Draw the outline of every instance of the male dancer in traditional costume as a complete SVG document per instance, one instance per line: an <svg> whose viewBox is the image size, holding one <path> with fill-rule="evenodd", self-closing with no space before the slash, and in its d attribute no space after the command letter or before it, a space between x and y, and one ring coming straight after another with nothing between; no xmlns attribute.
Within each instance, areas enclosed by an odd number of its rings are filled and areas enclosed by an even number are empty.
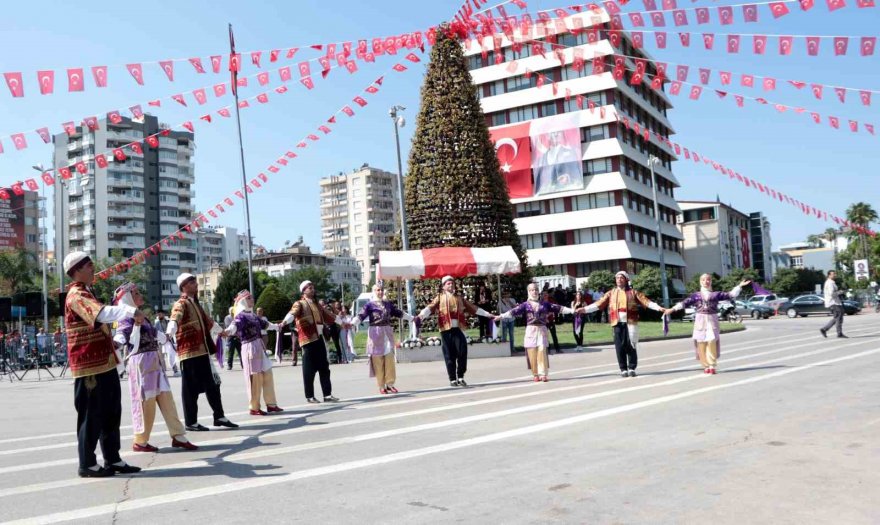
<svg viewBox="0 0 880 525"><path fill-rule="evenodd" d="M716 371L717 360L720 356L720 334L718 314L718 301L735 301L740 292L742 287L748 285L751 281L745 280L735 287L729 293L712 291L712 278L710 274L705 273L700 276L701 291L694 293L664 312L666 314L681 310L688 307L694 307L696 315L694 320L693 339L697 357L703 366L705 374L715 375Z"/></svg>
<svg viewBox="0 0 880 525"><path fill-rule="evenodd" d="M198 395L204 392L213 411L215 427L237 428L238 426L225 417L220 393L219 382L212 367L211 356L215 351L214 337L222 331L204 311L197 300L198 284L195 275L183 272L176 280L181 293L180 299L174 304L166 334L174 337L182 374L182 399L186 429L190 431L205 431L209 429L198 422Z"/></svg>
<svg viewBox="0 0 880 525"><path fill-rule="evenodd" d="M591 313L607 308L608 312L609 323L612 327L614 341L621 377L635 377L637 364L639 305L646 307L659 312L665 312L662 307L649 299L642 293L633 289L629 283L629 275L624 271L619 271L615 277L616 286L607 292L597 301L584 309L584 313Z"/></svg>
<svg viewBox="0 0 880 525"><path fill-rule="evenodd" d="M467 327L467 314L474 314L485 317L493 317L490 313L472 304L462 297L455 294L455 283L453 277L445 276L441 281L442 292L417 316L423 321L434 313L438 313L438 324L441 335L442 349L449 379L451 386L468 386L464 379L467 368L467 342L461 327Z"/></svg>
<svg viewBox="0 0 880 525"><path fill-rule="evenodd" d="M532 373L535 382L548 382L549 359L548 355L549 333L547 325L549 314L571 314L577 311L546 301L541 301L537 283L532 283L527 286L528 300L518 305L504 314L495 317L495 320L508 319L524 316L526 320L526 329L524 339L524 346L527 352L527 361ZM577 313L582 314L582 308L578 308Z"/></svg>
<svg viewBox="0 0 880 525"><path fill-rule="evenodd" d="M414 320L412 316L402 311L392 302L384 299L384 290L382 285L377 284L372 287L373 295L371 301L365 304L360 313L353 318L352 322L356 327L365 320L369 321L368 335L366 351L369 357L370 377L376 377L380 394L395 393L399 392L394 385L396 380L396 371L394 351L394 330L391 323L394 318L400 318L410 321Z"/></svg>
<svg viewBox="0 0 880 525"><path fill-rule="evenodd" d="M268 322L265 317L259 317L253 311L254 301L252 296L248 290L243 290L235 297L234 318L232 322L224 331L227 336L238 335L241 341L241 353L243 369L249 400L250 415L266 416L268 412L283 412L282 408L277 406L271 360L267 357L261 333L264 328L278 331L278 326ZM265 400L267 411L261 410L261 397Z"/></svg>
<svg viewBox="0 0 880 525"><path fill-rule="evenodd" d="M328 309L321 307L315 299L315 287L311 281L305 280L300 285L301 299L296 301L282 322L282 326L295 321L299 342L302 348L303 358L303 380L306 399L310 403L320 403L314 396L314 379L317 372L319 376L324 402L336 402L340 400L333 396L329 365L326 346L323 332L325 326L336 322L336 316ZM294 354L294 364L296 359Z"/></svg>
<svg viewBox="0 0 880 525"><path fill-rule="evenodd" d="M134 318L125 319L119 322L114 341L125 349L131 399L131 409L134 434L134 442L131 448L136 452L158 452L158 448L149 443L152 428L155 420L156 406L158 405L172 439L172 447L195 451L199 448L187 440L184 428L178 416L170 385L165 372L165 365L160 347L166 342L167 336L144 319L143 313L138 310ZM115 290L113 304L138 308L145 304L136 284L128 282Z"/></svg>
<svg viewBox="0 0 880 525"><path fill-rule="evenodd" d="M73 281L69 286L65 303L65 321L68 339L68 363L74 382L74 403L77 413L77 430L79 463L78 476L83 477L109 477L117 473L128 474L139 472L141 468L129 465L120 458L121 391L119 377L116 369L118 361L108 324L134 316L137 310L131 306L105 306L98 301L89 287L94 281L94 264L86 252L76 251L69 254L63 261L63 269ZM99 440L105 463L104 467L99 466L94 452Z"/></svg>

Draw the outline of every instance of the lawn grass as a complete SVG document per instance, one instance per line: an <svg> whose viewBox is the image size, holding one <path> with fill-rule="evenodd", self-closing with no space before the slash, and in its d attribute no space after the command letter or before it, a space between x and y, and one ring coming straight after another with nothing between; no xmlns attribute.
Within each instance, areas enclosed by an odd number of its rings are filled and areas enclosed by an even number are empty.
<svg viewBox="0 0 880 525"><path fill-rule="evenodd" d="M584 340L585 346L591 346L614 343L610 325L606 323L599 324L589 323L584 327ZM663 338L662 322L641 321L639 325L639 339L643 341ZM561 349L576 347L571 323L557 325L557 335ZM666 338L689 337L693 332L693 323L673 322L669 326L669 332ZM355 335L354 342L358 354L364 354L366 343L366 330L363 330ZM722 333L739 331L745 328L742 324L726 323L721 323L720 327ZM521 348L525 330L525 326L516 326L514 331L515 337L515 346ZM466 330L465 334L476 339L479 335L479 330L475 329ZM423 332L422 337L440 336L438 332Z"/></svg>

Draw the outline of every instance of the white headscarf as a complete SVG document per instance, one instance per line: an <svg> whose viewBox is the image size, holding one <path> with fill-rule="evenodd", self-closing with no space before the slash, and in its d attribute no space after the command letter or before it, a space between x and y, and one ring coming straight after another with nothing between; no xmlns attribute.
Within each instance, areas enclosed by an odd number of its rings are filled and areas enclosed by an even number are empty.
<svg viewBox="0 0 880 525"><path fill-rule="evenodd" d="M248 305L248 301L252 296L248 290L241 290L237 295L234 300L233 317L244 311L250 311L251 307Z"/></svg>
<svg viewBox="0 0 880 525"><path fill-rule="evenodd" d="M136 307L133 299L132 292L137 289L137 285L131 282L126 282L117 288L114 293L114 298L111 304L118 305L124 305L134 307Z"/></svg>
<svg viewBox="0 0 880 525"><path fill-rule="evenodd" d="M532 283L527 287L528 300L536 302L540 300L540 293L538 287L536 283Z"/></svg>
<svg viewBox="0 0 880 525"><path fill-rule="evenodd" d="M378 284L374 284L371 290L371 302L375 302L377 303L382 301L382 299L381 299L377 296L376 291L377 288L382 288L384 291L384 287L380 287Z"/></svg>

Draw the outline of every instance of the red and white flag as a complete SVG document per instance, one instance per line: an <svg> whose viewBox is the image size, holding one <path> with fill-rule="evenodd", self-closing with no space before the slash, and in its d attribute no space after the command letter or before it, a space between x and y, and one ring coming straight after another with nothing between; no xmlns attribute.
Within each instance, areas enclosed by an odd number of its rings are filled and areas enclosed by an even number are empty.
<svg viewBox="0 0 880 525"><path fill-rule="evenodd" d="M107 113L107 120L114 124L117 124L123 121L120 113L117 109L113 111Z"/></svg>
<svg viewBox="0 0 880 525"><path fill-rule="evenodd" d="M84 90L83 68L72 68L67 70L68 82L68 86L69 92L78 92Z"/></svg>
<svg viewBox="0 0 880 525"><path fill-rule="evenodd" d="M37 74L38 81L40 88L40 93L43 95L52 94L54 91L54 70L45 70L43 71L38 71Z"/></svg>
<svg viewBox="0 0 880 525"><path fill-rule="evenodd" d="M818 56L821 38L817 36L806 36L807 51L808 55L813 56Z"/></svg>
<svg viewBox="0 0 880 525"><path fill-rule="evenodd" d="M749 23L753 23L758 21L758 15L757 6L751 4L749 5L743 5L742 7L744 20Z"/></svg>
<svg viewBox="0 0 880 525"><path fill-rule="evenodd" d="M195 98L199 105L204 105L207 101L207 97L205 88L199 88L192 92L193 97Z"/></svg>
<svg viewBox="0 0 880 525"><path fill-rule="evenodd" d="M40 137L43 141L43 142L48 144L51 140L51 135L49 132L48 127L43 127L38 129L37 128L36 132Z"/></svg>
<svg viewBox="0 0 880 525"><path fill-rule="evenodd" d="M102 88L107 86L108 79L107 66L93 66L91 69L96 87Z"/></svg>
<svg viewBox="0 0 880 525"><path fill-rule="evenodd" d="M257 79L260 86L264 86L269 83L269 73L267 72L262 72L257 75Z"/></svg>
<svg viewBox="0 0 880 525"><path fill-rule="evenodd" d="M173 61L167 60L169 61L160 61L159 64L162 69L165 73L169 80L170 81L174 81L174 65Z"/></svg>
<svg viewBox="0 0 880 525"><path fill-rule="evenodd" d="M221 68L222 62L222 57L218 55L216 56L211 56L210 59L213 73L219 73Z"/></svg>
<svg viewBox="0 0 880 525"><path fill-rule="evenodd" d="M215 95L215 97L220 97L226 94L227 90L226 89L226 84L224 83L220 83L222 84L217 84L213 86L213 90Z"/></svg>
<svg viewBox="0 0 880 525"><path fill-rule="evenodd" d="M872 56L874 53L877 37L862 37L860 43L860 52L861 56Z"/></svg>
<svg viewBox="0 0 880 525"><path fill-rule="evenodd" d="M12 139L16 149L18 150L27 149L27 141L23 133L11 134L10 138Z"/></svg>
<svg viewBox="0 0 880 525"><path fill-rule="evenodd" d="M833 38L834 48L834 52L835 56L839 56L846 55L848 47L848 37L844 36L839 36Z"/></svg>
<svg viewBox="0 0 880 525"><path fill-rule="evenodd" d="M175 94L177 95L172 95L172 99L177 102L184 106L188 106L182 94Z"/></svg>
<svg viewBox="0 0 880 525"><path fill-rule="evenodd" d="M733 12L732 7L728 6L723 6L718 8L718 12L719 18L721 25L729 25L733 23Z"/></svg>
<svg viewBox="0 0 880 525"><path fill-rule="evenodd" d="M779 36L779 54L784 56L786 55L790 55L791 53L793 42L793 36Z"/></svg>
<svg viewBox="0 0 880 525"><path fill-rule="evenodd" d="M199 57L194 57L189 59L189 61L192 65L197 73L200 74L204 74L205 70Z"/></svg>
<svg viewBox="0 0 880 525"><path fill-rule="evenodd" d="M138 119L138 120L142 118L144 114L140 105L134 105L129 108L130 112L131 112L134 119Z"/></svg>
<svg viewBox="0 0 880 525"><path fill-rule="evenodd" d="M139 85L143 85L144 81L142 68L142 64L138 63L134 63L130 64L125 64L127 69L131 75Z"/></svg>

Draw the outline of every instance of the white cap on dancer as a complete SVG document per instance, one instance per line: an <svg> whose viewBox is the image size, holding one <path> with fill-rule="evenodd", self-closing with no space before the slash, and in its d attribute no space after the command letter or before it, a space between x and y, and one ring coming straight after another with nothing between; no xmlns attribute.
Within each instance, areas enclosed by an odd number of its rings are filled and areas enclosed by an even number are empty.
<svg viewBox="0 0 880 525"><path fill-rule="evenodd" d="M455 279L452 276L448 275L441 279L441 286L447 282L447 281L451 281Z"/></svg>
<svg viewBox="0 0 880 525"><path fill-rule="evenodd" d="M299 289L301 293L304 293L305 288L308 286L313 284L312 281L308 280L305 280L300 284Z"/></svg>
<svg viewBox="0 0 880 525"><path fill-rule="evenodd" d="M629 282L630 278L626 271L620 271L615 274L615 277L623 275L621 276L625 277Z"/></svg>
<svg viewBox="0 0 880 525"><path fill-rule="evenodd" d="M89 255L87 253L80 251L75 251L70 253L64 258L63 264L63 268L66 274L72 269L87 259L89 259Z"/></svg>
<svg viewBox="0 0 880 525"><path fill-rule="evenodd" d="M188 273L183 273L178 276L178 277L176 281L178 288L181 288L184 283L191 279L195 279L195 275Z"/></svg>

